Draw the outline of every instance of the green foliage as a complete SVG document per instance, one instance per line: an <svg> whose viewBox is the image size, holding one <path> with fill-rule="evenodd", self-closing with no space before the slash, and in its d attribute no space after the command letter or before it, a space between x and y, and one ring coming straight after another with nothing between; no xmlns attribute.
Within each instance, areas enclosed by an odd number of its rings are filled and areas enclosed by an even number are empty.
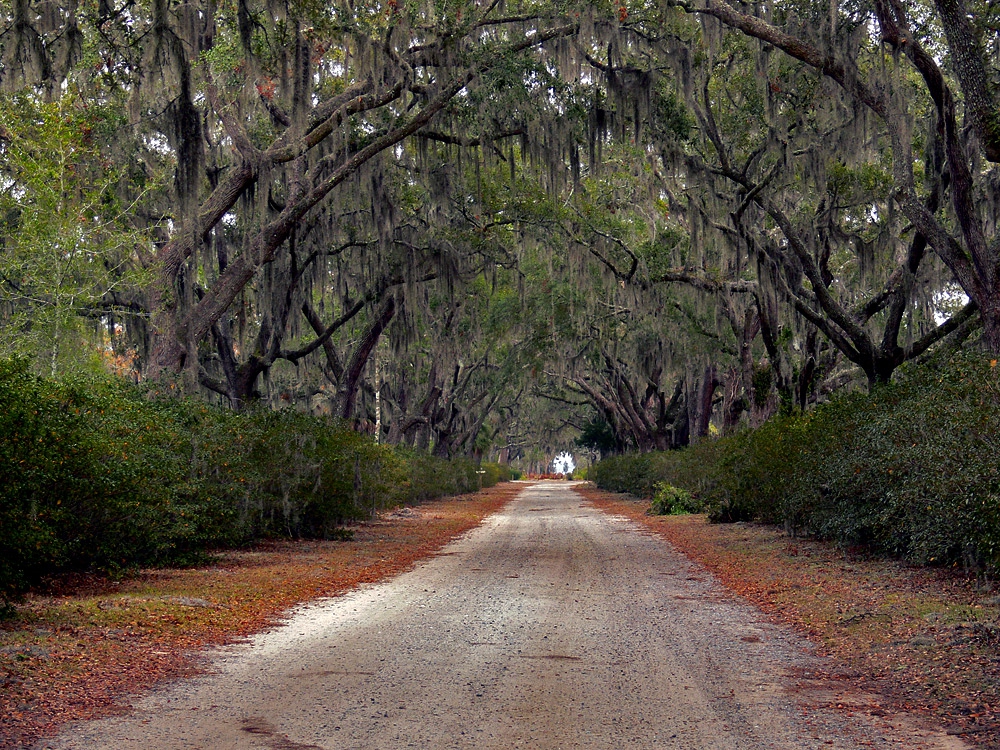
<svg viewBox="0 0 1000 750"><path fill-rule="evenodd" d="M684 515L703 511L703 505L688 491L663 482L656 482L655 487L655 493L649 511L650 515Z"/></svg>
<svg viewBox="0 0 1000 750"><path fill-rule="evenodd" d="M445 459L433 456L409 448L399 447L395 449L396 455L404 458L408 465L408 479L404 484L401 501L416 503L437 497L465 494L511 479L511 470L506 466L490 463L478 464L471 459L462 457L450 459Z"/></svg>
<svg viewBox="0 0 1000 750"><path fill-rule="evenodd" d="M6 353L38 357L39 368L49 374L91 368L105 342L96 335L95 321L114 307L110 302L142 281L139 257L152 251L151 237L135 228L130 212L139 200L120 189L126 181L141 192L140 178L115 164L108 152L118 136L121 119L112 106L87 104L70 91L51 103L40 103L27 94L0 98L0 119L4 124L0 146L0 344Z"/></svg>
<svg viewBox="0 0 1000 750"><path fill-rule="evenodd" d="M623 447L620 441L609 423L599 415L595 415L585 423L580 435L576 440L576 445L598 451L602 456L619 452Z"/></svg>
<svg viewBox="0 0 1000 750"><path fill-rule="evenodd" d="M336 423L290 411L233 413L192 400L158 398L121 381L98 378L55 381L34 376L27 360L0 361L0 601L9 600L44 575L65 570L98 569L112 572L138 566L198 561L208 549L239 545L264 537L343 538L343 522L364 518L391 505L468 492L509 479L509 470L491 463L479 467L469 459L450 461L382 446Z"/></svg>
<svg viewBox="0 0 1000 750"><path fill-rule="evenodd" d="M705 441L690 449L661 452L624 454L599 461L588 469L587 478L603 489L631 494L637 497L653 499L657 483L662 482L685 489L700 497L705 497L714 485L716 464L723 441Z"/></svg>
<svg viewBox="0 0 1000 750"><path fill-rule="evenodd" d="M962 565L971 570L995 571L1000 565L1000 471L995 460L1000 448L1000 375L995 363L980 353L964 353L930 367L904 369L899 382L866 394L843 395L809 413L780 416L759 428L678 451L614 457L594 465L589 477L603 488L650 498L662 482L689 490L706 502L712 521L755 520L784 525L792 533L802 533L922 563Z"/></svg>

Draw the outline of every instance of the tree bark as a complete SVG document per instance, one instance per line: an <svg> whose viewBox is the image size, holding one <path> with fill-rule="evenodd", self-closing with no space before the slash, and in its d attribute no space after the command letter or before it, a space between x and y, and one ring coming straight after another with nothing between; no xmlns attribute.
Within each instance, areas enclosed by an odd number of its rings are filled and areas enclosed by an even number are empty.
<svg viewBox="0 0 1000 750"><path fill-rule="evenodd" d="M357 393L364 368L382 333L396 313L396 303L395 296L390 295L382 304L375 318L368 327L358 344L344 372L344 381L341 391L338 395L338 405L337 412L341 418L348 420L353 417Z"/></svg>
<svg viewBox="0 0 1000 750"><path fill-rule="evenodd" d="M993 88L985 54L972 27L964 0L935 0L946 35L953 65L964 95L965 107L986 156L992 162L1000 162L1000 115L993 94Z"/></svg>

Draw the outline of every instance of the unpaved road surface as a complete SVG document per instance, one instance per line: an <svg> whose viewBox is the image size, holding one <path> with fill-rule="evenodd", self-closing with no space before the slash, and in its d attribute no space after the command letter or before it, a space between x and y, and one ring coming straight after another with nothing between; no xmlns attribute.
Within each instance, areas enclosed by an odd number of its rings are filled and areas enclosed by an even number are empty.
<svg viewBox="0 0 1000 750"><path fill-rule="evenodd" d="M962 742L937 732L917 729L903 717L877 718L860 711L816 707L816 690L789 689L822 664L805 641L766 620L755 610L720 587L709 574L633 523L592 510L563 482L532 485L502 511L425 563L392 581L299 609L282 627L214 655L206 676L175 683L139 701L130 715L81 724L57 738L41 742L38 748L251 750L443 748L635 748L740 750L754 748L963 748Z"/></svg>

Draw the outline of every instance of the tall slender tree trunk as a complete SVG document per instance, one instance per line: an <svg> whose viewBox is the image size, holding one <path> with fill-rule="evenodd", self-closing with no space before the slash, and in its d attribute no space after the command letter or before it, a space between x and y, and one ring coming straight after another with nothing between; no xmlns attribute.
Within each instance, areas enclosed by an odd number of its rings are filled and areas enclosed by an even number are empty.
<svg viewBox="0 0 1000 750"><path fill-rule="evenodd" d="M381 403L381 380L380 361L378 355L378 351L376 346L374 353L374 385L375 431L375 441L378 445L381 441L382 416Z"/></svg>
<svg viewBox="0 0 1000 750"><path fill-rule="evenodd" d="M340 418L351 419L354 413L356 397L364 369L382 333L396 313L396 301L394 296L390 295L383 303L376 316L365 332L345 370L344 380L339 398L338 410Z"/></svg>
<svg viewBox="0 0 1000 750"><path fill-rule="evenodd" d="M697 394L694 404L695 410L692 420L694 424L694 437L699 439L708 436L712 413L712 406L714 395L718 382L714 365L710 365L705 368L702 379L697 389Z"/></svg>

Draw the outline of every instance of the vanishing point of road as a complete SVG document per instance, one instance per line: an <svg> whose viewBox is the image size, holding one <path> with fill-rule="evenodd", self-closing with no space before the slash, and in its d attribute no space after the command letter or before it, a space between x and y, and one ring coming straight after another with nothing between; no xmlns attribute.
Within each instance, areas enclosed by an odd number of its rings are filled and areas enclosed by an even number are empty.
<svg viewBox="0 0 1000 750"><path fill-rule="evenodd" d="M413 570L394 579L296 610L285 625L212 655L207 675L173 683L139 700L129 715L80 724L37 747L85 750L260 750L441 748L571 748L696 750L914 748L963 749L962 742L899 717L880 718L862 710L868 697L837 695L809 680L825 664L799 636L772 623L660 539L627 520L592 509L566 483L546 482L530 486L505 508Z"/></svg>

